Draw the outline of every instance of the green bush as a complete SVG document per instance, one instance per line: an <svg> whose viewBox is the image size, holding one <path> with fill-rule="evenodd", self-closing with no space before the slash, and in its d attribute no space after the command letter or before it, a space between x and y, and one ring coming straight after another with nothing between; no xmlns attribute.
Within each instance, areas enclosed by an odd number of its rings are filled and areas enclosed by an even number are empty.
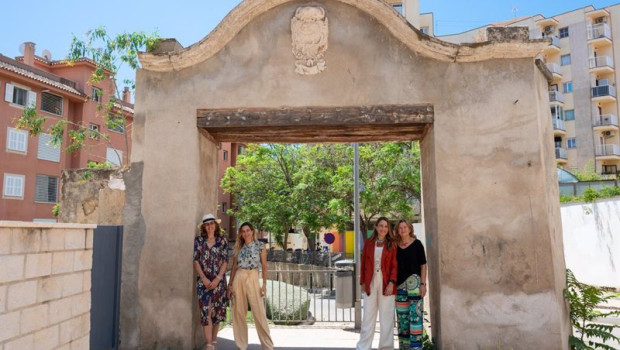
<svg viewBox="0 0 620 350"><path fill-rule="evenodd" d="M56 217L58 217L60 210L60 203L56 203L52 209L52 214Z"/></svg>
<svg viewBox="0 0 620 350"><path fill-rule="evenodd" d="M582 196L585 202L592 202L596 199L601 197L600 195L595 189L591 188L588 188L584 190Z"/></svg>
<svg viewBox="0 0 620 350"><path fill-rule="evenodd" d="M305 290L297 286L278 281L268 280L266 288L266 310L267 318L278 324L298 324L304 321L308 318L308 313L310 304L310 300Z"/></svg>
<svg viewBox="0 0 620 350"><path fill-rule="evenodd" d="M603 198L608 198L618 196L620 196L620 187L612 187L604 186L603 188L599 190L600 197Z"/></svg>
<svg viewBox="0 0 620 350"><path fill-rule="evenodd" d="M579 282L575 277L571 270L567 268L566 275L566 288L564 291L565 298L569 304L569 309L570 320L576 335L569 335L569 342L571 349L586 350L600 349L615 350L615 348L608 345L610 340L620 343L620 338L613 334L614 330L620 326L600 323L604 318L620 316L620 311L600 311L596 309L612 299L620 296L620 293L614 294L607 294L603 288L599 288Z"/></svg>

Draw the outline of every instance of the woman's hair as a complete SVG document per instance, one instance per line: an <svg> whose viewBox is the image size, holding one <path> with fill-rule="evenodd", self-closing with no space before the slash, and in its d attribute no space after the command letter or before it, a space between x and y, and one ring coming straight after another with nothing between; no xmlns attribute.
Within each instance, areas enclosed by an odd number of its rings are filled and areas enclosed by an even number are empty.
<svg viewBox="0 0 620 350"><path fill-rule="evenodd" d="M395 234L397 242L400 242L402 239L399 233L398 232L399 227L401 223L405 223L409 229L409 236L415 240L416 239L416 235L414 233L414 229L411 223L404 219L400 219L395 227L395 230L396 234Z"/></svg>
<svg viewBox="0 0 620 350"><path fill-rule="evenodd" d="M387 225L388 229L388 231L385 237L386 243L388 250L391 249L395 241L390 221L385 217L379 217L375 223L375 227L374 228L373 233L370 239L376 239L378 236L377 227L378 225L381 221L385 221Z"/></svg>
<svg viewBox="0 0 620 350"><path fill-rule="evenodd" d="M221 235L221 231L219 223L216 221L212 221L215 222L216 228L214 233L214 237L218 239ZM203 223L200 227L200 234L201 236L206 238L207 236L206 223Z"/></svg>
<svg viewBox="0 0 620 350"><path fill-rule="evenodd" d="M243 222L239 227L235 245L233 256L236 257L238 253L245 243L245 241L242 235L242 230L244 226L247 226L253 231L252 238L253 241L257 241L257 235L252 224L248 222Z"/></svg>

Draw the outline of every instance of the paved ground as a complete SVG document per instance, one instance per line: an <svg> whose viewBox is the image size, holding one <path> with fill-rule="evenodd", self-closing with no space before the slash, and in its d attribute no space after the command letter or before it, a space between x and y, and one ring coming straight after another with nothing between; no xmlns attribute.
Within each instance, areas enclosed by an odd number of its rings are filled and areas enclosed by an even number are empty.
<svg viewBox="0 0 620 350"><path fill-rule="evenodd" d="M359 331L353 329L353 323L318 323L313 325L299 326L281 326L271 325L270 328L271 335L276 349L289 349L304 350L319 349L325 350L334 349L354 349L356 344L359 339ZM236 350L231 326L228 326L219 332L217 350ZM248 350L257 350L261 349L256 330L250 325L249 332L249 345ZM373 348L377 348L379 336L378 323L373 343ZM395 338L395 346L398 344L397 338Z"/></svg>

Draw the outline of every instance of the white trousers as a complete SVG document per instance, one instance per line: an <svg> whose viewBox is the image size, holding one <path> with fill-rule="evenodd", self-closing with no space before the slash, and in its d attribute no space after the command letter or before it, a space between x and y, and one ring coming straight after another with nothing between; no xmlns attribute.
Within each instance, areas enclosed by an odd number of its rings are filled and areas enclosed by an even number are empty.
<svg viewBox="0 0 620 350"><path fill-rule="evenodd" d="M360 339L356 347L357 350L370 350L376 327L377 312L379 313L380 331L379 345L378 350L394 350L394 327L395 295L384 296L382 288L382 272L374 272L370 287L370 295L365 295L362 321L360 333Z"/></svg>

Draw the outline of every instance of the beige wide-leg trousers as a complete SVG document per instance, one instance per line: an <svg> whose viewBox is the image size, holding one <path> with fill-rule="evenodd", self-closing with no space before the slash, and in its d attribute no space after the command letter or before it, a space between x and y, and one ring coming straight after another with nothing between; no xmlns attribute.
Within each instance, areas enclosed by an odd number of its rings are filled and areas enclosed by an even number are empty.
<svg viewBox="0 0 620 350"><path fill-rule="evenodd" d="M248 328L246 318L249 303L262 349L269 350L273 350L273 342L271 338L267 323L266 313L261 295L261 289L259 283L259 272L256 268L251 270L245 269L237 269L234 277L233 286L232 310L233 310L232 320L233 332L236 345L241 350L246 350L248 346Z"/></svg>

